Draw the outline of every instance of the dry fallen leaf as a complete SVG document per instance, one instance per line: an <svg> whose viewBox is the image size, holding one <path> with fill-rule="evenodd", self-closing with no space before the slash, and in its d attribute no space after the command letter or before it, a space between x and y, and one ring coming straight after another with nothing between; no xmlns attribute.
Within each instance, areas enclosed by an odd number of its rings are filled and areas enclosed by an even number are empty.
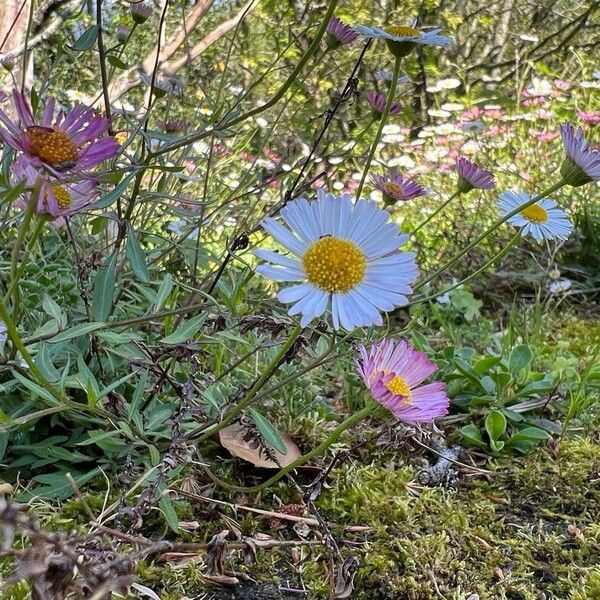
<svg viewBox="0 0 600 600"><path fill-rule="evenodd" d="M247 461L260 468L276 469L280 467L275 461L270 459L263 446L257 439L247 439L247 431L235 425L231 425L219 431L219 438L221 443L232 455ZM286 433L280 433L280 436L284 443L287 449L287 454L282 454L266 443L264 444L280 464L284 467L292 463L302 455L297 445L291 437Z"/></svg>

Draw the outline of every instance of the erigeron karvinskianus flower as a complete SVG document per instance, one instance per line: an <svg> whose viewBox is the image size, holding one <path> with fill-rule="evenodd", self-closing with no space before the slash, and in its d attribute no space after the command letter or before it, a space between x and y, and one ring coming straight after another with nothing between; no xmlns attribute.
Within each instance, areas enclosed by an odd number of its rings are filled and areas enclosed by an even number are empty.
<svg viewBox="0 0 600 600"><path fill-rule="evenodd" d="M424 46L430 45L439 46L448 46L452 42L451 38L439 35L441 29L437 28L425 28L421 29L407 26L399 26L393 25L382 28L363 25L358 25L354 27L357 32L368 38L385 40L391 53L397 58L401 58L408 55L417 45Z"/></svg>
<svg viewBox="0 0 600 600"><path fill-rule="evenodd" d="M327 46L332 49L353 42L358 37L358 33L351 27L343 22L335 16L332 16L326 28L327 36Z"/></svg>
<svg viewBox="0 0 600 600"><path fill-rule="evenodd" d="M375 203L361 199L354 204L348 194L337 197L319 190L317 201L309 202L303 198L289 203L281 211L281 215L288 228L272 218L266 218L261 225L290 255L262 249L256 250L256 255L268 263L257 266L257 272L274 281L294 282L293 286L282 289L277 296L280 301L292 304L289 315L302 314L301 325L305 326L329 309L335 329L343 328L349 331L357 327L383 324L382 313L407 304L418 270L413 253L400 251L399 247L407 241L408 236L400 234L397 224L389 222L389 214L377 207Z"/></svg>
<svg viewBox="0 0 600 600"><path fill-rule="evenodd" d="M585 138L583 131L580 127L575 128L572 124L566 123L561 128L561 134L566 154L566 158L561 167L561 174L565 183L575 187L578 187L592 181L600 181L600 150L592 148L590 144Z"/></svg>
<svg viewBox="0 0 600 600"><path fill-rule="evenodd" d="M600 122L600 113L583 111L577 111L577 115L581 121L582 121L586 124L591 127L598 125Z"/></svg>
<svg viewBox="0 0 600 600"><path fill-rule="evenodd" d="M24 94L15 90L12 97L17 116L17 121L12 120L4 111L0 109L0 136L6 144L23 153L32 166L41 171L48 171L58 178L76 175L80 177L87 176L86 172L117 153L118 145L114 137L108 135L109 121L103 116L81 104L66 112L61 111L54 117L55 101L51 98L45 106L40 119L35 118Z"/></svg>
<svg viewBox="0 0 600 600"><path fill-rule="evenodd" d="M356 362L359 375L371 393L373 399L391 412L396 419L411 424L422 422L430 422L437 417L448 414L449 400L443 382L435 382L423 385L423 382L437 370L437 366L429 360L425 354L414 349L405 340L397 341L386 339L375 343L368 349L359 345L359 358Z"/></svg>
<svg viewBox="0 0 600 600"><path fill-rule="evenodd" d="M568 238L572 229L572 225L564 211L557 207L555 200L546 198L524 208L508 219L509 223L520 228L522 237L530 235L539 243L545 240L564 240ZM521 191L509 190L500 194L499 206L501 215L505 216L531 200L533 196Z"/></svg>
<svg viewBox="0 0 600 600"><path fill-rule="evenodd" d="M366 93L365 97L371 108L373 115L376 119L380 120L385 110L387 101L387 97L372 90ZM397 115L400 111L400 106L394 102L391 106L389 115Z"/></svg>
<svg viewBox="0 0 600 600"><path fill-rule="evenodd" d="M13 177L16 183L23 182L30 190L37 184L39 188L35 210L38 215L46 215L55 227L64 224L65 218L88 208L99 195L98 182L92 178L87 178L71 183L56 179L46 175L41 175L24 156L20 156L13 165ZM26 209L31 199L31 192L27 192L16 202L19 207Z"/></svg>
<svg viewBox="0 0 600 600"><path fill-rule="evenodd" d="M386 205L391 205L397 202L403 202L419 196L425 195L426 191L421 185L396 173L391 173L386 175L373 175L371 180L376 189L382 192L384 201Z"/></svg>
<svg viewBox="0 0 600 600"><path fill-rule="evenodd" d="M488 171L480 168L474 163L461 156L456 163L456 169L459 177L458 186L460 193L466 193L473 189L491 189L495 188L495 182L492 174Z"/></svg>

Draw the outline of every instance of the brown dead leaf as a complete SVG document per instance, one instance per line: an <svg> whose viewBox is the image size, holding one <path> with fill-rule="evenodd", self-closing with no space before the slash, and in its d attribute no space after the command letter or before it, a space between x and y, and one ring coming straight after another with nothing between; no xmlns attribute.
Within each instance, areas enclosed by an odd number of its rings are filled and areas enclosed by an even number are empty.
<svg viewBox="0 0 600 600"><path fill-rule="evenodd" d="M236 577L229 576L225 575L214 575L202 574L202 577L207 581L211 583L223 586L235 586L239 584L240 580Z"/></svg>
<svg viewBox="0 0 600 600"><path fill-rule="evenodd" d="M232 455L251 463L257 467L271 469L278 469L279 465L267 455L271 453L283 468L292 463L302 455L295 441L286 433L280 433L281 438L285 444L287 450L287 454L282 454L269 445L265 444L268 449L267 453L261 443L255 439L247 439L247 434L246 430L235 425L231 425L219 431L219 436L220 442Z"/></svg>

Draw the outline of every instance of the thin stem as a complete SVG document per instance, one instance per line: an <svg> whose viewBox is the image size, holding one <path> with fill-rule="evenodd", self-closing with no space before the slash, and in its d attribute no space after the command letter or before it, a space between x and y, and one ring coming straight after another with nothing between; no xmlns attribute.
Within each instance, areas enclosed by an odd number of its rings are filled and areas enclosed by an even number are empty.
<svg viewBox="0 0 600 600"><path fill-rule="evenodd" d="M425 302L436 298L461 286L489 268L493 263L502 259L515 245L521 236L521 230L519 229L515 234L506 247L504 248L490 259L478 269L457 283L448 288L445 288L434 294L421 298L419 298L409 303L410 306L418 303Z"/></svg>
<svg viewBox="0 0 600 600"><path fill-rule="evenodd" d="M360 411L350 416L341 423L323 442L307 453L301 456L292 463L283 468L275 475L264 482L255 486L243 487L233 485L218 478L211 473L207 472L209 476L215 483L228 489L243 492L258 492L277 482L289 472L304 464L325 451L340 438L341 434L348 429L361 421L374 411L378 406L371 403Z"/></svg>
<svg viewBox="0 0 600 600"><path fill-rule="evenodd" d="M455 198L462 193L458 190L453 194L444 202L431 214L420 224L412 231L414 236L420 229L426 225L438 214Z"/></svg>
<svg viewBox="0 0 600 600"><path fill-rule="evenodd" d="M470 251L484 240L502 224L512 217L528 207L534 204L551 193L567 184L562 178L559 182L551 186L538 195L516 208L512 211L499 219L495 222L478 237L464 248L448 261L428 277L417 285L413 290L416 291L445 271Z"/></svg>
<svg viewBox="0 0 600 600"><path fill-rule="evenodd" d="M42 180L37 177L30 195L30 199L25 212L11 256L11 282L10 289L14 291L13 313L17 315L19 300L19 293L17 284L18 280L18 265L19 253L26 236L29 230L30 224L36 209L41 188ZM8 294L4 299L5 304L9 301Z"/></svg>
<svg viewBox="0 0 600 600"><path fill-rule="evenodd" d="M13 278L3 301L6 306L8 301L15 291L19 280L26 265L27 260L32 250L34 245L44 228L46 221L42 216L37 221L32 235L28 243L22 258L20 266L19 266L15 277Z"/></svg>
<svg viewBox="0 0 600 600"><path fill-rule="evenodd" d="M234 421L238 415L250 405L259 391L275 373L285 358L288 352L302 332L302 326L296 325L290 336L282 346L275 357L262 373L261 375L239 403L228 412L224 417L214 428L210 429L198 438L198 442L204 441Z"/></svg>
<svg viewBox="0 0 600 600"><path fill-rule="evenodd" d="M0 303L0 317L6 326L7 334L13 345L21 354L28 366L30 371L34 376L42 387L48 391L51 395L59 401L63 402L65 399L64 393L59 390L46 379L27 350L13 320L9 314L4 304Z"/></svg>
<svg viewBox="0 0 600 600"><path fill-rule="evenodd" d="M390 91L388 94L385 108L379 123L379 126L375 138L373 142L364 168L362 177L356 192L356 198L360 198L365 182L367 176L385 125L388 119L394 99L401 66L402 58L396 56L390 87Z"/></svg>
<svg viewBox="0 0 600 600"><path fill-rule="evenodd" d="M230 114L225 115L213 130L206 130L189 136L180 141L163 147L151 154L152 158L188 145L194 142L214 134L214 131L227 129L244 121L251 117L261 113L275 105L284 95L289 88L295 83L301 71L319 47L321 40L325 33L328 23L338 4L338 0L330 0L329 4L321 25L311 43L291 74L269 101L249 111L229 120L226 119Z"/></svg>

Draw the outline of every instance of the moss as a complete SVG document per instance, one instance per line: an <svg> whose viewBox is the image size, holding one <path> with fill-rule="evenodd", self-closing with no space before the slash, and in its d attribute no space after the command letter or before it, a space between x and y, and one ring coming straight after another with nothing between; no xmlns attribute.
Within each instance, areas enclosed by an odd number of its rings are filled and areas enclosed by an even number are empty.
<svg viewBox="0 0 600 600"><path fill-rule="evenodd" d="M585 572L595 564L600 548L598 526L594 523L599 493L589 483L600 468L600 448L585 439L563 440L558 459L554 461L544 449L519 459L504 458L491 467L497 470L489 481L464 479L457 490L427 489L415 493L406 485L411 477L409 470L391 471L379 466L349 466L333 480L337 482L321 499L320 506L333 520L343 515L346 523L375 525L375 530L367 537L368 547L358 555L362 565L356 577L357 588L356 599L419 599L464 597L476 592L482 598L510 598L537 599L541 590L549 597L567 598Z"/></svg>
<svg viewBox="0 0 600 600"><path fill-rule="evenodd" d="M573 592L570 600L596 600L600 598L600 568L597 568L588 574L582 589Z"/></svg>

